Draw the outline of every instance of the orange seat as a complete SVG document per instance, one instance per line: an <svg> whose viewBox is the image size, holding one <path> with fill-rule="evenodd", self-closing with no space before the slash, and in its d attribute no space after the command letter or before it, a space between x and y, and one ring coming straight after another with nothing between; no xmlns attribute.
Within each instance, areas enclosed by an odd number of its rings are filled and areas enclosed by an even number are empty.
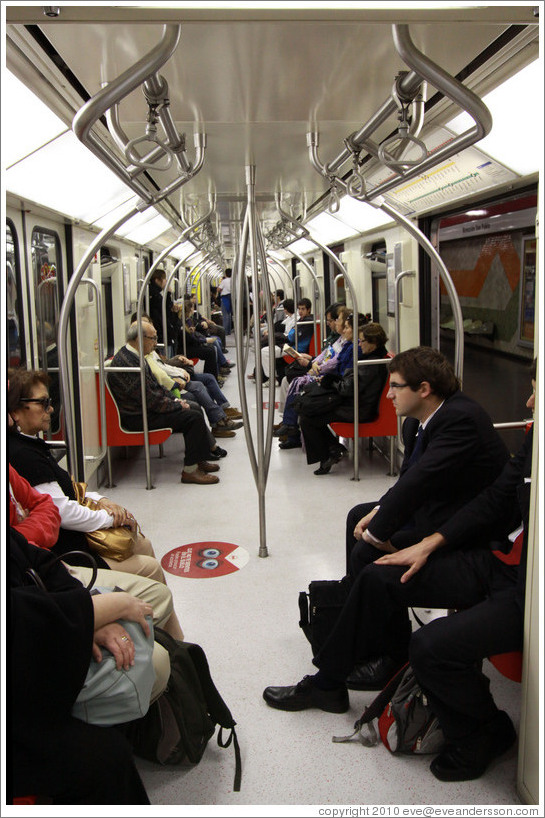
<svg viewBox="0 0 545 818"><path fill-rule="evenodd" d="M398 429L397 415L392 401L386 397L389 390L389 379L387 378L380 398L378 416L375 420L358 424L358 438L391 437L390 458L390 474L396 474L394 461L395 455L395 442L393 438L397 437ZM331 422L330 429L339 437L354 439L354 430L355 424L351 422ZM388 352L388 357L393 358L393 354Z"/></svg>
<svg viewBox="0 0 545 818"><path fill-rule="evenodd" d="M493 655L487 658L502 675L511 680L517 682L521 682L522 676L522 651L515 651Z"/></svg>
<svg viewBox="0 0 545 818"><path fill-rule="evenodd" d="M144 434L142 431L127 431L122 428L119 410L106 379L105 378L105 402L107 449L108 487L113 487L110 447L115 446L145 446ZM163 428L156 430L150 430L148 435L150 445L159 445L161 458L163 455L163 443L172 433L172 428ZM99 445L102 446L101 412L100 403L99 379L96 373L99 434ZM152 487L148 478L148 489Z"/></svg>
<svg viewBox="0 0 545 818"><path fill-rule="evenodd" d="M141 431L127 431L122 428L120 415L118 407L112 394L106 378L105 383L105 399L107 442L107 446L144 446L144 433ZM149 432L149 440L150 444L162 444L172 433L172 428L164 428L155 430ZM97 396L99 416L99 444L102 445L102 438L100 420L100 404L98 386L98 373L97 375Z"/></svg>
<svg viewBox="0 0 545 818"><path fill-rule="evenodd" d="M386 397L389 390L389 383L387 379L380 398L379 407L379 413L376 420L358 424L358 438L369 437L390 436L397 435L397 416L392 401ZM354 439L354 423L350 422L332 422L329 427L340 437Z"/></svg>

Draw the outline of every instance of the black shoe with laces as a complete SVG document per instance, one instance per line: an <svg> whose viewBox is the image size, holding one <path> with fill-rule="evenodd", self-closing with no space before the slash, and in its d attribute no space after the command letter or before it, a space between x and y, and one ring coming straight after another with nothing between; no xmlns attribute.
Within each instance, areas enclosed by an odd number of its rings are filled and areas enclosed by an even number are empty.
<svg viewBox="0 0 545 818"><path fill-rule="evenodd" d="M333 690L323 690L315 686L312 676L306 675L296 686L278 687L267 687L263 693L263 697L270 707L287 711L297 711L312 708L317 708L326 712L337 713L345 713L349 708L349 699L346 687L342 686Z"/></svg>
<svg viewBox="0 0 545 818"><path fill-rule="evenodd" d="M324 475L329 473L333 464L339 462L332 457L320 462L320 467L316 470L314 472L315 475Z"/></svg>
<svg viewBox="0 0 545 818"><path fill-rule="evenodd" d="M226 456L227 456L227 451L217 446L214 450L210 452L206 459L209 461L216 461Z"/></svg>

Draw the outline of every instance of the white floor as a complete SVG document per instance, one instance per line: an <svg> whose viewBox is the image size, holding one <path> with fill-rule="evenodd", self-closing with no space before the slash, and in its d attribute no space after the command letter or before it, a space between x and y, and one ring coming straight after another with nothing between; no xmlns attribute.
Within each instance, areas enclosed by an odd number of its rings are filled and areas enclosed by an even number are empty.
<svg viewBox="0 0 545 818"><path fill-rule="evenodd" d="M362 805L504 805L521 803L515 792L517 747L495 763L479 781L444 785L428 772L430 757L394 757L381 745L368 749L357 743L333 744L330 737L351 733L353 724L375 693L350 692L351 711L339 716L312 710L291 714L270 709L261 698L266 685L296 683L307 673L315 673L310 647L298 625L298 592L307 589L310 580L340 578L344 572L344 532L346 512L356 503L377 499L397 478L387 477L388 463L376 452L371 460L363 448L359 482L352 481L352 460L344 459L327 476L315 477L300 448L282 452L274 439L266 495L266 540L269 557L259 558L259 526L257 494L242 429L235 438L217 441L230 453L221 461L220 484L211 487L180 484L182 437L173 435L165 445L166 458L160 460L154 447L152 465L155 490L146 491L144 459L140 454L114 463L115 488L106 493L135 513L145 534L151 538L159 558L177 546L200 541L221 541L237 544L249 552L249 564L229 576L195 580L169 574L168 583L187 639L204 646L213 678L236 720L243 765L241 792L233 793L234 756L231 748L219 749L213 737L198 767L163 768L139 760L138 765L153 805L204 805L202 810L176 810L176 814L209 814L205 805L222 805L209 813L291 815L304 805L356 807ZM501 677L487 662L495 701L519 724L519 686ZM236 368L223 389L232 405L240 406ZM255 385L244 377L255 434ZM238 805L253 805L259 809L248 811ZM250 359L247 373L254 368Z"/></svg>

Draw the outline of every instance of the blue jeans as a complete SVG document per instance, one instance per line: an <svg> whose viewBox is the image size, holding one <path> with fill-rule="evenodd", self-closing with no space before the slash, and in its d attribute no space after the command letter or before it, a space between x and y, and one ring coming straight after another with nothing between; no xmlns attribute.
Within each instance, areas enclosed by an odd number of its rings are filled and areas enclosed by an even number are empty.
<svg viewBox="0 0 545 818"><path fill-rule="evenodd" d="M187 390L193 398L204 410L211 425L213 426L226 417L224 410L212 399L207 390L205 384L192 380L186 386Z"/></svg>
<svg viewBox="0 0 545 818"><path fill-rule="evenodd" d="M227 365L227 360L222 350L222 346L221 341L216 336L214 339L214 344L209 345L217 350L217 360L220 367Z"/></svg>
<svg viewBox="0 0 545 818"><path fill-rule="evenodd" d="M228 400L222 392L216 379L214 376L208 373L194 373L192 376L192 381L195 381L204 385L213 401L220 406L228 405Z"/></svg>
<svg viewBox="0 0 545 818"><path fill-rule="evenodd" d="M223 325L225 330L226 335L231 334L232 328L232 307L231 294L221 295L221 305L223 321Z"/></svg>

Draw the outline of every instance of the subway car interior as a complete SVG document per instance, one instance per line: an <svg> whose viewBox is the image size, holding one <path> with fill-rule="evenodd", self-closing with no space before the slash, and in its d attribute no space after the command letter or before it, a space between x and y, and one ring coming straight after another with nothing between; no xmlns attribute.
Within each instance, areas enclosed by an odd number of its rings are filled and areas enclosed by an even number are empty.
<svg viewBox="0 0 545 818"><path fill-rule="evenodd" d="M132 512L160 560L186 640L204 647L214 681L236 720L242 759L242 787L233 792L233 756L211 740L199 764L164 766L136 758L137 768L157 815L171 807L181 814L313 814L321 807L378 805L372 815L398 815L400 805L543 806L542 703L543 525L538 444L542 435L542 256L538 235L543 155L543 58L540 52L541 3L312 2L4 4L5 64L2 73L2 131L4 238L5 383L8 369L46 370L53 404L50 426L42 433L59 464L73 477ZM383 327L389 356L423 344L439 350L450 360L466 394L486 409L511 455L520 450L531 415L531 362L538 361L522 670L515 682L486 659L482 665L495 701L514 723L518 741L477 779L446 784L430 774L430 755L392 755L385 746L334 743L331 736L346 735L376 693L351 689L348 713L274 712L261 697L266 685L288 685L315 671L310 647L299 625L298 596L314 580L340 579L345 571L345 519L355 504L376 501L398 481L404 450L400 419L386 423L386 397L374 431L355 439L339 432L345 456L317 475L298 439L289 452L272 432L282 422L285 394L272 372L285 358L272 342L260 347L260 320L273 336L275 291L292 300L310 299L311 354L321 353L329 304L340 303ZM168 358L186 352L187 332L171 340L167 330L166 293L182 312L188 294L204 318L224 326L220 390L241 421L217 444L225 449L216 485L182 485L183 435L167 434L161 446L124 428L106 374L110 360L124 345L135 312L142 351L154 270L166 272L158 352ZM219 286L231 268L232 332L211 289ZM414 610L413 631L451 612L446 608ZM194 360L196 374L208 371L203 360Z"/></svg>

